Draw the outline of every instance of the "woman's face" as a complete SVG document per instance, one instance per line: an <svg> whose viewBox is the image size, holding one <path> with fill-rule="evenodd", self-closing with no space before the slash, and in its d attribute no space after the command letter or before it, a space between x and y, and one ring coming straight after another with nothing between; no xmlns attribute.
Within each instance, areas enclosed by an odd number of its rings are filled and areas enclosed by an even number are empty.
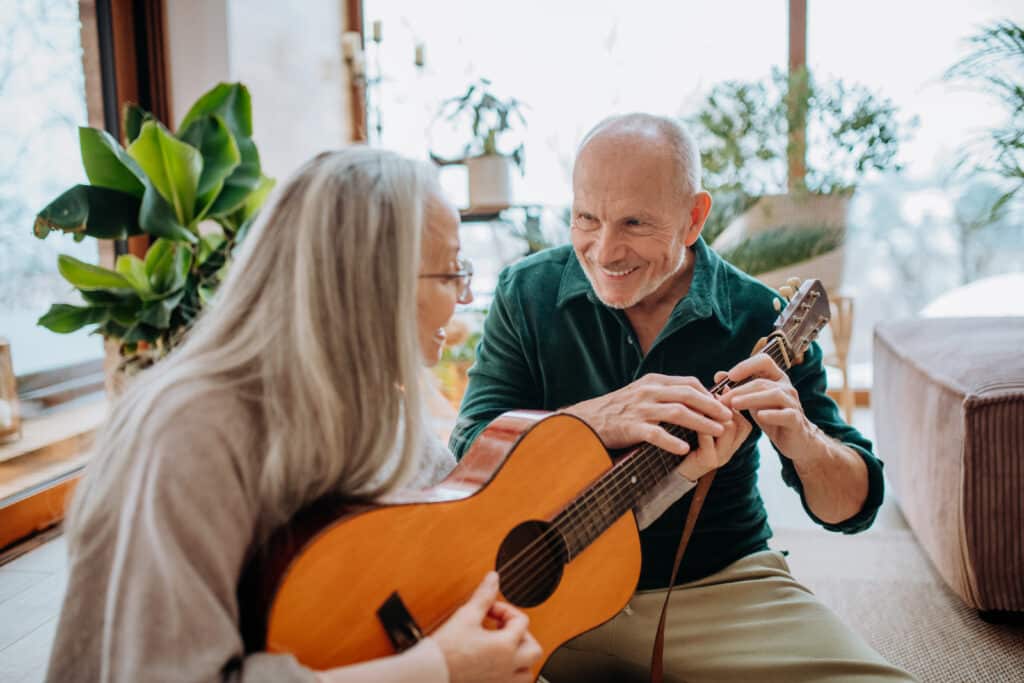
<svg viewBox="0 0 1024 683"><path fill-rule="evenodd" d="M435 194L427 203L425 228L421 246L421 261L417 289L418 327L421 352L425 363L429 366L435 365L440 359L445 339L445 327L453 315L458 298L460 283L457 277L447 278L439 276L460 271L458 260L460 245L458 231L460 220L458 212L448 200ZM472 300L471 294L468 299L465 303Z"/></svg>

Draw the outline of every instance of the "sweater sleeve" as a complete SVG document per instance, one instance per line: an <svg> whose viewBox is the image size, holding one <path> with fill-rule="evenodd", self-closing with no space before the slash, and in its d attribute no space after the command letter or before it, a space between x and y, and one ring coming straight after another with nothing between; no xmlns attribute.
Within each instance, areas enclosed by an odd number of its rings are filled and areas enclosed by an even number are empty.
<svg viewBox="0 0 1024 683"><path fill-rule="evenodd" d="M683 476L677 469L667 476L653 489L642 498L638 502L634 509L639 530L643 530L649 526L655 521L673 504L690 491L696 487L696 483Z"/></svg>
<svg viewBox="0 0 1024 683"><path fill-rule="evenodd" d="M852 449L865 462L868 479L868 493L861 510L848 519L836 524L827 523L817 517L807 504L803 487L792 461L775 448L781 459L783 481L798 492L806 512L813 521L828 530L851 534L866 530L872 525L884 497L883 462L872 453L872 443L857 430L842 419L836 404L826 393L826 378L820 347L815 341L806 353L803 363L794 367L790 374L793 386L797 389L806 417L826 434Z"/></svg>
<svg viewBox="0 0 1024 683"><path fill-rule="evenodd" d="M67 599L60 630L73 635L89 623L74 624L76 614L101 612L101 635L90 649L98 650L97 679L106 681L228 681L243 683L314 683L316 675L287 654L246 653L240 631L236 588L253 534L257 513L255 496L247 491L246 464L231 456L231 444L207 424L196 424L169 437L151 439L152 449L129 468L127 486L117 514L111 517L117 532L106 536L112 539L109 578L94 577L97 585L90 586L74 577L76 571L88 572L88 562L73 563L70 583L77 593ZM445 683L449 676L437 646L429 643L403 654L329 672L338 681L414 681L435 681ZM90 591L100 592L102 598L91 597Z"/></svg>

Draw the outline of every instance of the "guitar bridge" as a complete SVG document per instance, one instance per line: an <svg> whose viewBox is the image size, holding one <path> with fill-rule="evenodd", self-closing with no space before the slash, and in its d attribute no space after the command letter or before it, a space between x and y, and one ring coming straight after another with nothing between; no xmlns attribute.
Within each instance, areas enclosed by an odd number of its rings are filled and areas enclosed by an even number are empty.
<svg viewBox="0 0 1024 683"><path fill-rule="evenodd" d="M410 648L423 638L422 631L409 612L399 594L396 590L381 604L376 613L396 652L401 652Z"/></svg>

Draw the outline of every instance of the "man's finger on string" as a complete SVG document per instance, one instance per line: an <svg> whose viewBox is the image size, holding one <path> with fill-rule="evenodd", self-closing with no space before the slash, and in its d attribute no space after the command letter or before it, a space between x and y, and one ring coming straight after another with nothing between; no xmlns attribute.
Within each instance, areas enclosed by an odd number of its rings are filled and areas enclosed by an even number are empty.
<svg viewBox="0 0 1024 683"><path fill-rule="evenodd" d="M760 424L777 427L789 427L799 424L800 420L800 415L798 411L792 408L787 408L783 409L764 409L757 412L755 418Z"/></svg>
<svg viewBox="0 0 1024 683"><path fill-rule="evenodd" d="M666 405L682 405L693 411L698 412L714 420L723 421L729 418L728 412L712 394L706 390L700 391L693 387L664 387L657 397L658 401Z"/></svg>
<svg viewBox="0 0 1024 683"><path fill-rule="evenodd" d="M728 405L736 410L750 410L783 409L792 407L790 397L780 389L774 388L767 390L740 394L731 394L724 399Z"/></svg>
<svg viewBox="0 0 1024 683"><path fill-rule="evenodd" d="M642 430L642 434L638 441L642 441L674 454L681 456L688 454L691 449L687 442L672 435L663 428L658 425L647 424Z"/></svg>
<svg viewBox="0 0 1024 683"><path fill-rule="evenodd" d="M718 436L724 431L722 423L729 418L728 409L720 403L715 401L716 406L722 410L722 421L710 418L695 410L680 404L663 404L655 413L658 422L674 424L701 433L707 433Z"/></svg>
<svg viewBox="0 0 1024 683"><path fill-rule="evenodd" d="M785 374L772 358L762 352L740 362L728 372L729 379L734 382L741 382L751 377L761 377L776 380L784 378Z"/></svg>

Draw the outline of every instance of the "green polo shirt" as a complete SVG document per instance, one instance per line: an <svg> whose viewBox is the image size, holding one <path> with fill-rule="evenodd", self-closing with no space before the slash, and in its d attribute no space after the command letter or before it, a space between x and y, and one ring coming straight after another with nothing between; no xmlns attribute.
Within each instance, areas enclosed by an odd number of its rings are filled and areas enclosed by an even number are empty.
<svg viewBox="0 0 1024 683"><path fill-rule="evenodd" d="M459 459L487 424L503 412L515 409L555 410L617 390L648 373L693 376L710 388L716 371L729 369L748 356L757 340L769 333L778 314L773 307L774 291L725 262L699 238L692 249L696 257L690 292L679 301L647 354L643 355L632 326L623 312L603 305L595 294L570 246L554 248L526 258L501 273L452 438L451 448ZM760 431L755 424L753 433L717 475L700 516L678 578L679 583L702 578L751 553L765 549L771 532L757 486ZM804 508L814 521L830 530L855 533L870 527L883 497L882 463L871 453L871 443L841 419L836 405L827 395L821 348L814 343L802 363L789 372L808 418L828 434L852 447L867 463L870 490L864 506L854 517L834 526L817 519L804 502ZM641 533L643 560L640 590L667 586L676 548L692 497L692 491L669 508L659 519ZM803 498L803 488L791 461L779 453L783 480ZM552 452L550 456L564 459L565 467L572 468L572 454Z"/></svg>

